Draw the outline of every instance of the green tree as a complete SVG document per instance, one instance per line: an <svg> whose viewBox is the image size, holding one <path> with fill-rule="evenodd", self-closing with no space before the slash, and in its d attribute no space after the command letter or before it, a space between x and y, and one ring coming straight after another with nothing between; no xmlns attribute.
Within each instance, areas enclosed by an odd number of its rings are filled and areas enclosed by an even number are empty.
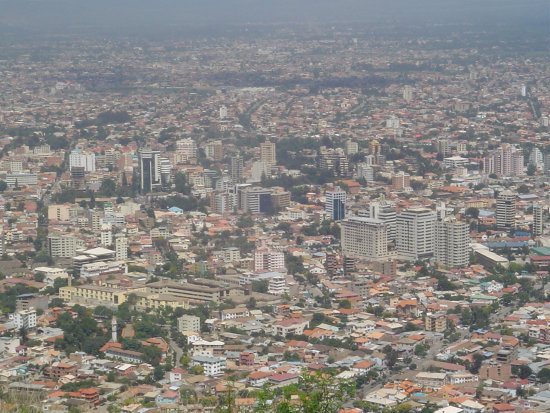
<svg viewBox="0 0 550 413"><path fill-rule="evenodd" d="M550 368L546 368L546 367L540 370L537 375L537 379L542 383L550 383Z"/></svg>
<svg viewBox="0 0 550 413"><path fill-rule="evenodd" d="M301 376L297 385L290 385L281 389L269 389L266 385L257 397L258 403L255 411L261 413L275 412L300 413L337 413L352 399L355 393L355 385L348 381L339 381L333 376L319 373L315 374L304 372Z"/></svg>

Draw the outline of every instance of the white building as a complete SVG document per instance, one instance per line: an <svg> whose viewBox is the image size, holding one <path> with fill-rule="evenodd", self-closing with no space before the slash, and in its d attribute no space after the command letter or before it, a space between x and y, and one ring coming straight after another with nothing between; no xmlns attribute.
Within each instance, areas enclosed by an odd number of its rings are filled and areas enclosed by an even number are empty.
<svg viewBox="0 0 550 413"><path fill-rule="evenodd" d="M127 266L125 261L100 261L96 262L93 262L82 265L80 273L80 278L85 278L102 275L111 274L123 274L127 273Z"/></svg>
<svg viewBox="0 0 550 413"><path fill-rule="evenodd" d="M78 151L72 151L69 157L69 164L70 170L76 167L83 167L85 172L89 172L92 173L96 171L96 159L95 154L88 154L82 153Z"/></svg>
<svg viewBox="0 0 550 413"><path fill-rule="evenodd" d="M211 377L216 377L222 375L224 370L225 364L224 360L220 358L216 357L202 356L192 356L192 366L202 366L204 370L204 375Z"/></svg>
<svg viewBox="0 0 550 413"><path fill-rule="evenodd" d="M17 329L23 329L28 330L36 327L36 323L37 319L36 315L36 311L37 310L31 309L33 308L23 311L16 312L14 315L14 322Z"/></svg>
<svg viewBox="0 0 550 413"><path fill-rule="evenodd" d="M540 203L534 203L533 206L533 225L532 232L533 230L533 235L538 236L543 234L543 205Z"/></svg>
<svg viewBox="0 0 550 413"><path fill-rule="evenodd" d="M387 225L383 221L372 218L352 217L342 222L341 228L341 237L342 251L346 257L360 258L373 261L384 259L388 257Z"/></svg>
<svg viewBox="0 0 550 413"><path fill-rule="evenodd" d="M435 261L439 262L448 267L466 267L469 263L469 245L470 241L469 234L469 229L467 224L453 219L446 219L437 222L436 227Z"/></svg>
<svg viewBox="0 0 550 413"><path fill-rule="evenodd" d="M270 294L277 295L281 295L289 292L289 289L286 282L286 278L282 275L278 275L273 277L269 279L268 284L268 293Z"/></svg>
<svg viewBox="0 0 550 413"><path fill-rule="evenodd" d="M397 217L397 250L399 255L402 259L414 261L421 259L430 260L434 254L435 226L436 226L436 213L426 208L412 208L402 211Z"/></svg>
<svg viewBox="0 0 550 413"><path fill-rule="evenodd" d="M76 255L77 241L76 237L72 235L66 234L53 234L48 236L47 244L48 246L48 252L51 257L58 257L71 258Z"/></svg>
<svg viewBox="0 0 550 413"><path fill-rule="evenodd" d="M127 260L128 256L128 241L126 237L122 234L117 234L115 237L115 244L116 260Z"/></svg>

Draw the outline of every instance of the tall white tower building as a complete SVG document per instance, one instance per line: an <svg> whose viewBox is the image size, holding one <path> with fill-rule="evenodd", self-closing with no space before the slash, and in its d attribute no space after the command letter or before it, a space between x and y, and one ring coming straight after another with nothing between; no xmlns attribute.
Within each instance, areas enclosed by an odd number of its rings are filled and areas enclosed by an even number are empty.
<svg viewBox="0 0 550 413"><path fill-rule="evenodd" d="M398 254L402 259L414 261L419 260L428 260L432 258L434 254L434 245L436 218L436 213L426 208L413 208L405 210L398 214L397 219L397 237L396 241Z"/></svg>
<svg viewBox="0 0 550 413"><path fill-rule="evenodd" d="M439 262L448 267L466 267L469 263L469 229L467 224L452 218L448 218L437 222L436 227L435 261Z"/></svg>

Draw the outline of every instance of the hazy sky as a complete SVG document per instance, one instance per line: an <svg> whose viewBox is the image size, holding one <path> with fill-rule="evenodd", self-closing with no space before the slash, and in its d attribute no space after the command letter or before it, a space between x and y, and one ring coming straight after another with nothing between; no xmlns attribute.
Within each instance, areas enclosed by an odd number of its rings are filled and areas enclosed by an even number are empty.
<svg viewBox="0 0 550 413"><path fill-rule="evenodd" d="M456 23L471 22L475 24L497 23L518 24L533 22L543 25L550 20L550 0L544 0L0 0L0 30L38 32L46 30L56 32L69 32L81 30L86 32L119 31L158 31L196 27L215 27L221 25L272 23L332 23L354 21L377 22L388 22L401 24L414 23Z"/></svg>

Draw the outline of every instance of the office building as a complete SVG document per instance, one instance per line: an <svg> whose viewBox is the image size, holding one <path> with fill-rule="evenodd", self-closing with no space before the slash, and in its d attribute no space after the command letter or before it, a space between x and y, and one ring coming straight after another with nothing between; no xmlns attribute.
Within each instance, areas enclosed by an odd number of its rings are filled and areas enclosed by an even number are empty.
<svg viewBox="0 0 550 413"><path fill-rule="evenodd" d="M536 147L534 148L533 148L529 155L529 161L528 159L529 164L531 164L537 167L537 169L541 169L544 168L544 158L543 154L540 150L540 149Z"/></svg>
<svg viewBox="0 0 550 413"><path fill-rule="evenodd" d="M509 230L514 228L515 226L516 199L516 195L509 190L504 190L497 196L496 207L496 214L497 228L500 230Z"/></svg>
<svg viewBox="0 0 550 413"><path fill-rule="evenodd" d="M242 209L250 212L254 214L265 213L271 211L272 209L271 193L270 189L261 188L253 187L247 187L242 193Z"/></svg>
<svg viewBox="0 0 550 413"><path fill-rule="evenodd" d="M420 260L428 260L432 258L434 254L434 244L435 234L436 216L435 212L425 208L412 208L400 212L397 216L397 237L396 241L398 254L400 258L413 261Z"/></svg>
<svg viewBox="0 0 550 413"><path fill-rule="evenodd" d="M260 160L266 163L270 168L276 165L276 144L269 141L266 141L260 144Z"/></svg>
<svg viewBox="0 0 550 413"><path fill-rule="evenodd" d="M435 261L441 263L447 267L467 267L469 263L469 246L470 242L468 225L464 222L459 221L455 219L445 219L437 222L436 227Z"/></svg>
<svg viewBox="0 0 550 413"><path fill-rule="evenodd" d="M140 178L140 187L141 193L148 193L161 186L162 182L161 177L160 152L147 149L141 149L138 154Z"/></svg>
<svg viewBox="0 0 550 413"><path fill-rule="evenodd" d="M34 173L7 173L5 181L9 188L18 188L37 185L38 181L38 175Z"/></svg>
<svg viewBox="0 0 550 413"><path fill-rule="evenodd" d="M230 160L230 174L231 178L234 183L239 183L242 181L244 165L243 159L241 155L239 154L235 154L237 155L232 156Z"/></svg>
<svg viewBox="0 0 550 413"><path fill-rule="evenodd" d="M534 236L539 236L543 234L543 205L540 203L534 203L533 206L533 224L532 231Z"/></svg>
<svg viewBox="0 0 550 413"><path fill-rule="evenodd" d="M332 191L326 191L325 196L325 210L330 220L338 221L345 218L345 205L347 196L345 191L343 191L340 187L336 186Z"/></svg>
<svg viewBox="0 0 550 413"><path fill-rule="evenodd" d="M341 242L343 254L347 257L358 258L373 261L382 260L388 257L387 238L387 226L383 221L371 218L351 217L342 222L341 227Z"/></svg>

